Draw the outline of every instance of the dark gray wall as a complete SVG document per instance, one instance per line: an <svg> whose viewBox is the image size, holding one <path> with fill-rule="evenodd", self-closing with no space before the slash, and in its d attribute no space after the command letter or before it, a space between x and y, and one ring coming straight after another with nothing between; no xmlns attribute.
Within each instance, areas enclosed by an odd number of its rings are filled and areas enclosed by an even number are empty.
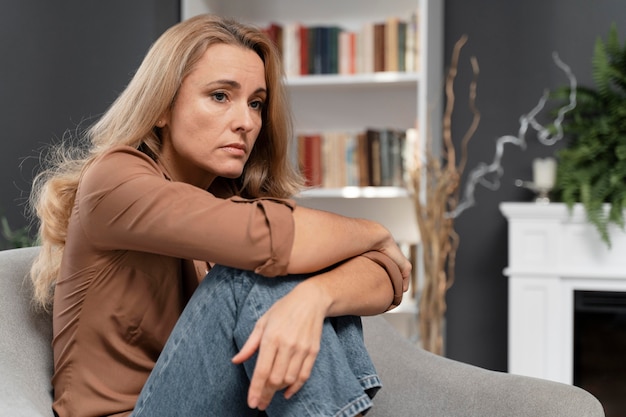
<svg viewBox="0 0 626 417"><path fill-rule="evenodd" d="M38 149L52 140L61 138L66 130L74 130L83 122L89 123L107 108L127 83L152 42L168 27L179 20L179 0L173 0L67 0L57 1L35 0L1 1L0 6L0 135L2 149L0 160L0 214L5 214L14 228L24 226L23 204L29 192Z"/></svg>
<svg viewBox="0 0 626 417"><path fill-rule="evenodd" d="M518 118L534 107L546 87L552 89L567 83L566 77L553 63L551 53L555 52L570 66L581 84L591 85L591 57L596 37L605 37L612 22L616 21L622 40L626 31L626 3L622 0L527 0L522 2L494 0L445 0L445 58L448 67L454 43L465 33L470 37L463 51L457 86L457 108L453 122L453 131L457 142L469 125L470 115L466 105L467 87L471 73L469 56L477 56L480 66L477 104L482 114L481 124L471 143L468 169L474 168L479 162L492 162L496 138L508 134L516 135L519 127ZM497 370L507 370L507 281L503 271L507 264L507 223L497 207L501 201L529 201L533 197L530 193L513 185L516 178L531 180L531 162L534 157L552 155L556 149L540 145L534 135L527 135L528 147L526 151L514 146L506 147L503 161L504 171L501 188L495 192L480 188L477 193L477 205L463 213L456 221L456 228L461 238L456 267L456 281L448 294L447 337L447 357Z"/></svg>

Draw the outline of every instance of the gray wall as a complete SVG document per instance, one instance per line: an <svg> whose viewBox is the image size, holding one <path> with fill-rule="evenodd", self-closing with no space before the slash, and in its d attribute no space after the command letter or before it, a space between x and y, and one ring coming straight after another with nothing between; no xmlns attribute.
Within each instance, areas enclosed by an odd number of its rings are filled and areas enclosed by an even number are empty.
<svg viewBox="0 0 626 417"><path fill-rule="evenodd" d="M151 44L161 32L179 19L179 0L103 0L30 0L0 1L0 138L2 149L0 160L0 213L7 216L13 228L24 226L23 205L28 195L38 152L42 145L62 137L67 129L74 130L83 122L89 123L106 109L125 86Z"/></svg>
<svg viewBox="0 0 626 417"><path fill-rule="evenodd" d="M454 135L458 141L469 124L470 117L466 104L466 94L471 72L469 56L477 56L480 66L477 104L482 114L480 128L471 142L469 165L470 169L480 162L492 162L495 139L506 134L516 134L519 127L518 118L534 107L546 87L552 89L567 83L564 74L553 64L551 55L554 51L570 66L581 84L591 85L591 57L596 37L606 37L611 22L615 21L622 40L626 32L626 3L622 0L530 0L522 1L480 0L446 0L445 31L445 58L448 67L454 43L465 33L470 37L462 53L461 68L457 83L457 110L453 122ZM552 155L556 149L540 145L534 136L529 134L527 151L507 145L503 161L504 171L501 188L495 192L480 188L477 193L477 205L462 214L456 221L456 227L461 239L456 268L456 282L448 294L447 339L447 357L497 370L507 370L507 282L502 270L507 266L507 225L497 206L502 201L528 201L532 199L530 192L514 187L515 178L531 180L531 162L534 157Z"/></svg>

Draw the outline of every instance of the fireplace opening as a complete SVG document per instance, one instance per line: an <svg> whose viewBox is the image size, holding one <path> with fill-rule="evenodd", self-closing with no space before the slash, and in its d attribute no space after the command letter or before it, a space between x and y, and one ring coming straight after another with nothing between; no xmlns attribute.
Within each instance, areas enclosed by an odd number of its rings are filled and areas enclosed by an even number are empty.
<svg viewBox="0 0 626 417"><path fill-rule="evenodd" d="M574 291L574 352L573 383L595 395L602 404L605 410L606 417L624 416L626 412L626 292L592 291Z"/></svg>

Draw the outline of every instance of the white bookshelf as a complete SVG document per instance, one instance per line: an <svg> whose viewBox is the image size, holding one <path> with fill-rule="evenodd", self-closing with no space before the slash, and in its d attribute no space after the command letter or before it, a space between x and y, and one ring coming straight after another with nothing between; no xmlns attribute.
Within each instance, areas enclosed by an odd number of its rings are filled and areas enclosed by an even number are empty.
<svg viewBox="0 0 626 417"><path fill-rule="evenodd" d="M314 132L338 130L359 131L368 128L385 128L389 127L405 129L418 126L421 146L426 143L426 135L430 136L436 153L440 142L443 81L443 0L316 0L181 0L181 15L183 19L202 13L214 13L262 27L274 22L282 24L297 22L306 25L335 24L350 30L357 30L368 22L381 22L390 17L408 18L416 10L419 17L418 32L420 72L383 72L349 75L306 75L287 78L296 132ZM385 225L400 242L418 243L419 235L411 200L406 190L384 187L380 189L347 187L346 189L312 190L304 192L299 199L300 204L379 221Z"/></svg>
<svg viewBox="0 0 626 417"><path fill-rule="evenodd" d="M381 72L350 75L317 75L295 76L286 78L292 106L296 133L334 131L362 131L367 128L389 128L408 129L418 126L421 149L428 141L434 153L438 153L440 142L443 99L443 0L254 0L181 0L181 15L183 19L202 13L214 13L261 27L274 23L285 24L297 22L304 25L337 25L348 30L359 30L365 23L382 22L389 17L408 19L414 11L418 13L419 72ZM386 226L400 243L411 244L419 243L419 235L412 198L406 189L391 187L346 187L338 189L317 189L304 191L298 198L298 203L306 206L377 221ZM408 300L409 310L415 310L415 300ZM403 303L403 311L407 311L407 303Z"/></svg>

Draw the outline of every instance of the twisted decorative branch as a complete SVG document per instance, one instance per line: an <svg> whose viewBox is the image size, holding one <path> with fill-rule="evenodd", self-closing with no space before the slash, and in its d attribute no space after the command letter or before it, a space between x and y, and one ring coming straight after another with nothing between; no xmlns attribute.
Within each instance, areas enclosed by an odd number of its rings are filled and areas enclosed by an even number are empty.
<svg viewBox="0 0 626 417"><path fill-rule="evenodd" d="M441 159L433 156L427 148L425 162L416 164L411 176L414 191L415 207L420 232L423 255L424 281L419 303L419 316L420 340L424 348L439 355L443 354L443 320L447 306L445 300L446 293L454 281L454 268L459 239L453 227L454 219L446 214L457 206L460 178L467 159L467 146L477 127L481 117L475 105L478 70L477 60L471 59L474 76L470 86L469 105L474 115L473 120L463 138L459 165L456 161L456 150L452 141L451 122L455 102L454 83L457 74L458 60L462 48L468 39L464 35L455 45L450 68L447 75L445 88L447 100L443 120L443 136L444 154Z"/></svg>
<svg viewBox="0 0 626 417"><path fill-rule="evenodd" d="M547 146L553 145L563 138L562 124L565 114L576 106L576 91L577 81L570 68L559 57L557 53L553 53L553 59L555 63L566 75L569 81L570 86L569 103L559 108L556 119L552 123L556 133L552 135L550 130L536 120L536 116L545 108L550 92L546 90L536 105L528 114L520 116L519 121L520 125L517 136L507 135L499 137L496 142L496 151L492 162L488 164L481 163L469 173L464 190L462 202L447 215L455 218L467 209L475 205L474 191L477 185L479 184L491 190L497 190L500 186L500 179L503 174L503 168L501 162L504 152L504 145L510 143L523 149L527 147L526 136L530 126L536 131L539 142ZM493 179L489 180L490 175Z"/></svg>

